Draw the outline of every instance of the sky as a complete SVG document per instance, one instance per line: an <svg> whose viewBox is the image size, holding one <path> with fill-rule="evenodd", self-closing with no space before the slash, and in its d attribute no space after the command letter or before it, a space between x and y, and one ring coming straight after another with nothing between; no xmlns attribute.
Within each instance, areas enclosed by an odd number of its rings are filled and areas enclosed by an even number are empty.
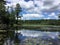
<svg viewBox="0 0 60 45"><path fill-rule="evenodd" d="M60 12L60 0L5 0L7 1L6 6L10 6L11 8L11 6L15 7L17 3L19 3L22 9L22 12L18 15L20 15L24 16L20 18L23 20L34 20L47 19L58 19L58 15Z"/></svg>

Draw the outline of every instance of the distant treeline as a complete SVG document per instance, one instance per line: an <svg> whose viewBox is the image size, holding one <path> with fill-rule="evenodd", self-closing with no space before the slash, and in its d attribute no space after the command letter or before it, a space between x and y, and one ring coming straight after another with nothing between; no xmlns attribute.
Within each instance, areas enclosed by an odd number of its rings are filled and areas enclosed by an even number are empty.
<svg viewBox="0 0 60 45"><path fill-rule="evenodd" d="M35 24L46 25L60 25L60 20L26 20L24 21L20 21L20 23L24 24L28 24L26 25L31 24Z"/></svg>

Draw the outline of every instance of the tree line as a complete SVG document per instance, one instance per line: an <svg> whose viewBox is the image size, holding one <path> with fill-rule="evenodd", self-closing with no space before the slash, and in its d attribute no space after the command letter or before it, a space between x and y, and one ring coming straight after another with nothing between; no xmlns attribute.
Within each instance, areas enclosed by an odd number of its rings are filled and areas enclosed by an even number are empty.
<svg viewBox="0 0 60 45"><path fill-rule="evenodd" d="M43 19L39 20L28 20L22 21L23 24L30 25L28 24L37 25L60 25L60 20L58 20L52 19L54 20L51 19L47 20L49 19L46 20Z"/></svg>

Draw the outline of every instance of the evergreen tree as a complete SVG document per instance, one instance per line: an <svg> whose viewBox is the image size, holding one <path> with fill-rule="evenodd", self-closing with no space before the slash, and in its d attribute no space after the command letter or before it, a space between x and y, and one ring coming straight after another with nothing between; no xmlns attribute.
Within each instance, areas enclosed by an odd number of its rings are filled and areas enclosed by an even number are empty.
<svg viewBox="0 0 60 45"><path fill-rule="evenodd" d="M5 27L8 27L8 24L9 24L9 19L7 14L7 11L6 12L5 3L7 2L3 0L0 0L0 21L1 21L0 24L2 25L1 27L3 27L4 30L4 27L3 26L5 25ZM6 24L6 25L5 24Z"/></svg>
<svg viewBox="0 0 60 45"><path fill-rule="evenodd" d="M6 11L5 13L5 8L4 4L5 6L4 2L5 4L4 0L1 0L0 3L0 19L2 24L3 16L4 18Z"/></svg>
<svg viewBox="0 0 60 45"><path fill-rule="evenodd" d="M9 18L11 27L13 27L13 24L15 24L15 10L14 12L13 7L11 7L11 12Z"/></svg>
<svg viewBox="0 0 60 45"><path fill-rule="evenodd" d="M16 24L17 23L18 24L19 13L22 11L22 7L21 9L20 4L16 4L16 8L15 8L17 20ZM20 17L21 19L21 16Z"/></svg>

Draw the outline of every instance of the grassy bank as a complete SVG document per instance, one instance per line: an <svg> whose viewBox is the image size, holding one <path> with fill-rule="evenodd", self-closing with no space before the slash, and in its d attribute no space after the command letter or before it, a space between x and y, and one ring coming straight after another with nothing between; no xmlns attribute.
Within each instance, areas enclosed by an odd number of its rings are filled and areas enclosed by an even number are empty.
<svg viewBox="0 0 60 45"><path fill-rule="evenodd" d="M60 26L56 25L44 25L32 24L23 24L23 28L29 29L33 29L44 30L51 30L54 31L52 30L60 31Z"/></svg>
<svg viewBox="0 0 60 45"><path fill-rule="evenodd" d="M17 31L17 27L19 29L35 29L47 31L45 30L49 31L47 30L51 30L54 31L52 30L60 31L60 26L58 25L47 25L35 24L25 24L19 25L13 24L15 25L9 28L10 29L16 29Z"/></svg>

